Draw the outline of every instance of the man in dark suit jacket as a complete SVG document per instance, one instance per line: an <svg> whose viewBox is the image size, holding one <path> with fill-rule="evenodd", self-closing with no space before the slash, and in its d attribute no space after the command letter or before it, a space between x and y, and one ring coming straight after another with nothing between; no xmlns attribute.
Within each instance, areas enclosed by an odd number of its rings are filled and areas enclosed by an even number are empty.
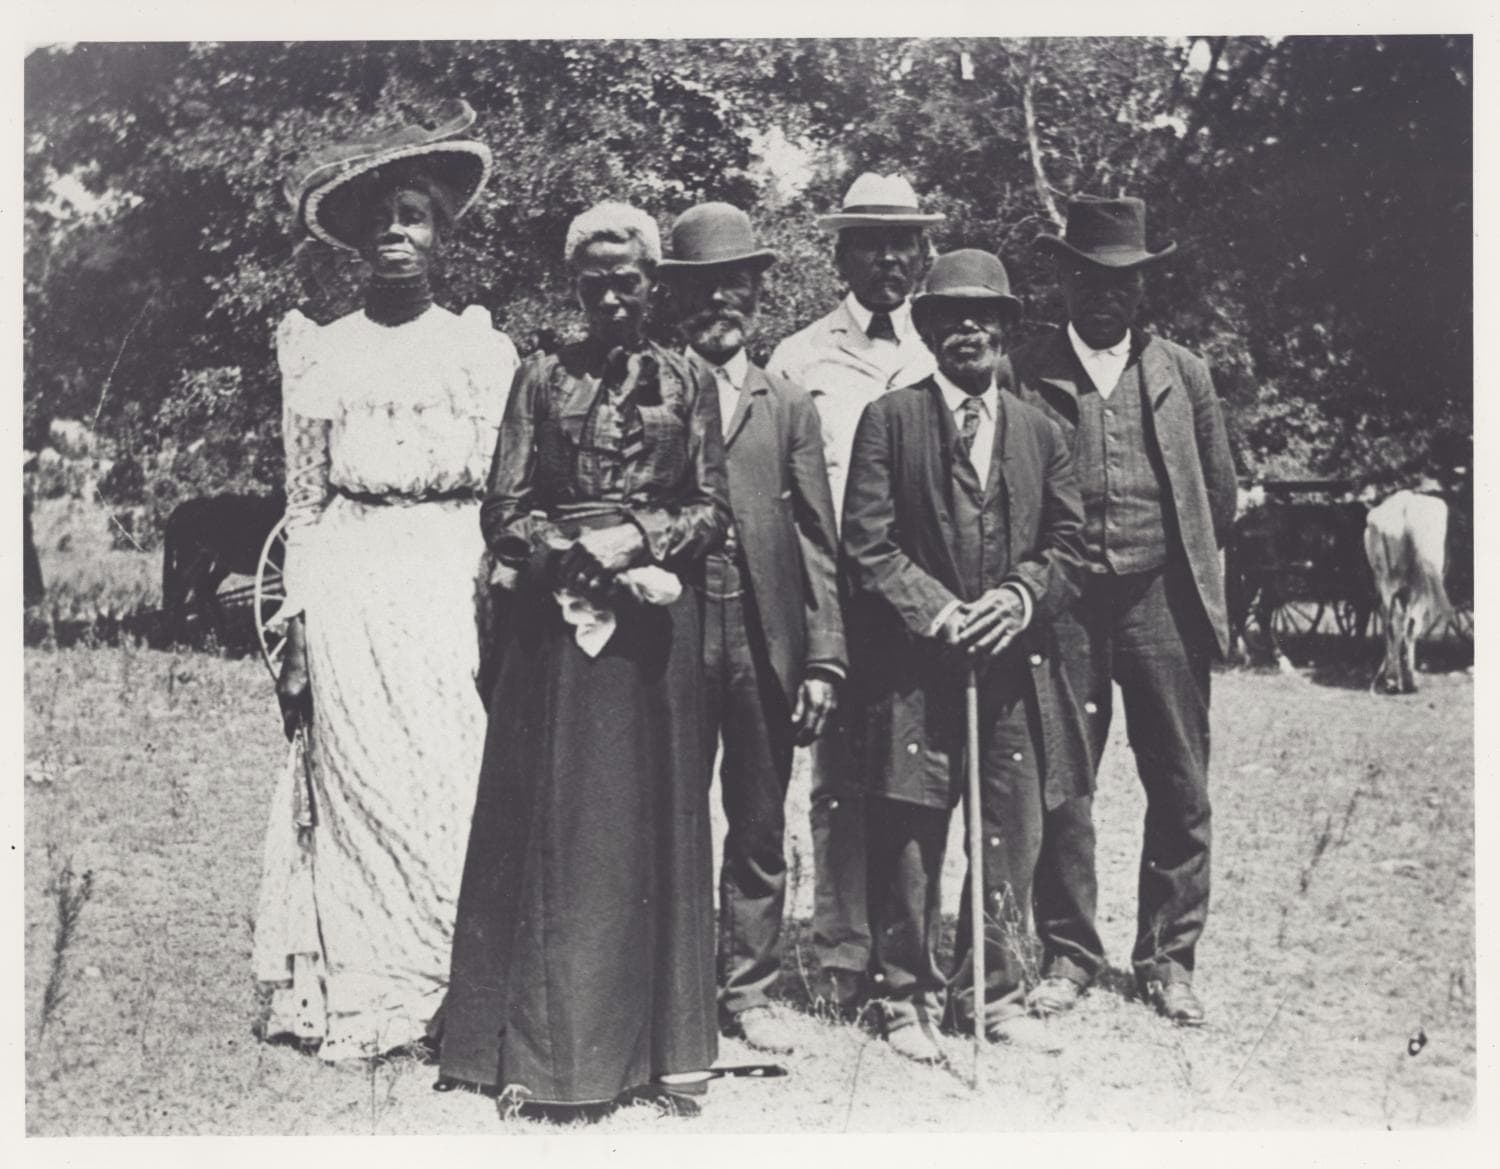
<svg viewBox="0 0 1500 1169"><path fill-rule="evenodd" d="M856 433L841 531L853 596L848 612L861 760L869 783L869 886L874 978L882 1000L887 1039L901 1054L926 1063L942 1058L935 1030L946 1008L958 1029L972 1029L978 1014L991 1040L1046 1045L1045 1025L1026 1014L1020 945L1041 833L1043 805L1064 800L1084 758L1081 735L1062 718L1049 623L1075 596L1079 585L1081 509L1070 452L1061 431L1040 412L1001 392L1004 335L1020 312L999 259L983 251L965 250L938 257L914 306L914 320L938 363L938 373L869 404ZM967 896L960 918L951 1003L936 954L941 921L940 881L951 810L962 796L965 758L964 681L970 663L980 669L981 808L987 977L982 1015L973 1004L971 933Z"/></svg>
<svg viewBox="0 0 1500 1169"><path fill-rule="evenodd" d="M672 227L672 256L660 265L683 339L712 372L718 389L734 524L726 548L706 561L705 661L711 740L724 736L720 779L728 827L720 883L720 1015L725 1031L766 1052L792 1051L791 1031L767 999L779 973L786 883L783 810L795 747L814 741L835 709L837 685L846 673L846 650L836 582L837 537L818 417L812 398L798 387L753 365L743 347L756 308L762 272L774 261L774 252L756 248L748 215L725 203L706 203L685 211Z"/></svg>
<svg viewBox="0 0 1500 1169"><path fill-rule="evenodd" d="M1145 248L1145 206L1140 200L1076 198L1069 204L1066 235L1037 241L1057 253L1069 323L1011 354L1017 393L1063 426L1075 451L1085 508L1084 537L1088 570L1081 601L1057 626L1076 720L1087 726L1091 760L1084 792L1047 815L1035 896L1036 921L1044 949L1044 981L1031 993L1031 1008L1042 1015L1068 1010L1104 965L1103 948L1094 923L1097 889L1090 793L1109 729L1113 681L1121 686L1128 732L1147 799L1145 837L1140 861L1137 936L1132 958L1139 990L1158 1012L1181 1025L1201 1024L1204 1011L1190 984L1209 899L1210 817L1208 790L1210 660L1229 645L1219 550L1234 520L1236 481L1221 408L1206 363L1184 348L1131 327L1143 293L1143 270L1172 252L1174 244L1153 253Z"/></svg>

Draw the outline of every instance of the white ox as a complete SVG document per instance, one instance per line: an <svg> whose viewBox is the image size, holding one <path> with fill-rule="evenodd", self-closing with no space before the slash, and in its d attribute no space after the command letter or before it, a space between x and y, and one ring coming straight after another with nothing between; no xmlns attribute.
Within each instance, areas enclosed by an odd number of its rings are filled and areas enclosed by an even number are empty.
<svg viewBox="0 0 1500 1169"><path fill-rule="evenodd" d="M1390 692L1415 692L1415 642L1439 619L1450 615L1450 606L1443 584L1448 507L1441 498L1405 490L1396 492L1370 511L1365 527L1365 545L1385 626L1386 644L1384 658L1371 688L1382 686Z"/></svg>

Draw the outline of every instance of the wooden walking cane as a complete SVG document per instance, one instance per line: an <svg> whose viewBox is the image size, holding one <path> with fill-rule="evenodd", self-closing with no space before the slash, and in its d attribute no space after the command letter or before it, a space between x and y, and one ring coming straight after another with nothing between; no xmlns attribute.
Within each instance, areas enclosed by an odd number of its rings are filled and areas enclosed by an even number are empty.
<svg viewBox="0 0 1500 1169"><path fill-rule="evenodd" d="M985 962L983 832L981 817L978 690L978 669L972 662L967 668L965 692L966 753L970 882L971 946L974 997L973 1078L975 1089L980 1087L980 1056L985 1044Z"/></svg>

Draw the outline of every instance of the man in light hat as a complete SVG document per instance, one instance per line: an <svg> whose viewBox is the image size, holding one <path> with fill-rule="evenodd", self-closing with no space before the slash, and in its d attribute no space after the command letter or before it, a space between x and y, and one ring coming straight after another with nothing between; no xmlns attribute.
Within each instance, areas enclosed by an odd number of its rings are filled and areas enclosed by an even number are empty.
<svg viewBox="0 0 1500 1169"><path fill-rule="evenodd" d="M1142 996L1161 1014L1182 1026L1202 1023L1204 1011L1192 988L1195 948L1204 925L1209 898L1210 810L1208 791L1210 660L1229 646L1219 551L1235 516L1236 480L1222 412L1206 363L1187 350L1135 326L1146 270L1175 251L1174 243L1152 252L1145 247L1145 204L1136 198L1070 200L1064 236L1040 238L1037 244L1055 253L1068 323L1011 355L1018 393L1061 424L1074 445L1085 508L1084 539L1088 570L1079 604L1058 622L1057 635L1074 702L1067 715L1087 737L1090 763L1083 792L1047 813L1034 908L1044 951L1044 980L1030 995L1032 1011L1046 1015L1068 1010L1104 966L1103 948L1094 923L1097 888L1090 795L1110 723L1113 682L1121 686L1128 732L1147 803L1133 968Z"/></svg>
<svg viewBox="0 0 1500 1169"><path fill-rule="evenodd" d="M836 581L837 534L816 407L805 390L752 364L744 348L758 305L761 279L776 253L756 247L749 215L727 203L711 202L685 210L671 228L671 254L657 269L669 291L673 315L685 344L711 369L718 391L734 523L725 549L707 557L704 652L710 741L722 739L721 784L727 828L720 879L719 1004L723 1030L761 1051L784 1053L793 1050L792 1033L768 999L781 967L787 867L784 851L784 805L796 745L808 745L821 734L837 704L836 688L846 673L846 652Z"/></svg>
<svg viewBox="0 0 1500 1169"><path fill-rule="evenodd" d="M861 765L868 784L868 849L872 971L890 1044L919 1063L943 1058L935 1030L945 1015L959 1031L982 1025L991 1041L1051 1049L1046 1023L1026 1013L1021 941L1042 828L1043 796L1057 804L1086 757L1084 745L1054 713L1064 698L1051 650L1050 621L1075 598L1081 580L1081 504L1067 438L1042 412L1000 391L1009 374L1002 356L1006 336L1021 314L1001 261L987 252L969 248L938 257L913 308L914 323L939 366L932 376L881 397L864 410L853 448L841 535L852 594L847 609ZM964 897L953 968L947 978L936 963L941 923L941 876L951 811L965 792L965 679L969 666L978 669L986 977L982 1011L973 1003L972 923Z"/></svg>
<svg viewBox="0 0 1500 1169"><path fill-rule="evenodd" d="M931 355L912 326L908 297L919 285L928 262L925 229L944 220L942 215L921 212L912 185L902 177L863 173L851 184L839 212L819 217L818 226L835 236L835 264L849 291L832 311L784 340L774 350L768 368L809 391L819 412L835 514L841 509L855 429L864 407L889 389L921 380L935 369ZM865 894L864 811L843 728L836 722L813 747L811 812L815 875L814 948L828 981L828 994L839 1007L851 1008L863 997L870 944Z"/></svg>

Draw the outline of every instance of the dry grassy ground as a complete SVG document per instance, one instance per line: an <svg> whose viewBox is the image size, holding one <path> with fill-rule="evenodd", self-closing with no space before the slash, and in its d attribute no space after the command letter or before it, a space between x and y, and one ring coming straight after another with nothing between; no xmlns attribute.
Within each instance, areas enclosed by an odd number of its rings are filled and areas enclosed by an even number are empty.
<svg viewBox="0 0 1500 1169"><path fill-rule="evenodd" d="M1066 1048L1060 1056L987 1054L982 1093L967 1086L967 1044L953 1042L953 1068L914 1069L860 1027L830 1022L807 1009L794 947L783 984L800 1017L801 1047L785 1079L725 1081L715 1086L700 1120L665 1119L641 1105L599 1123L596 1131L823 1132L839 1130L1424 1126L1460 1122L1472 1114L1475 1090L1473 752L1473 680L1462 671L1429 676L1416 697L1385 698L1300 675L1230 672L1215 678L1216 896L1197 978L1211 1021L1201 1032L1175 1031L1126 995L1121 974L1055 1025ZM412 1057L338 1067L252 1038L256 1004L248 963L260 844L273 772L283 757L268 679L259 663L125 648L26 652L26 1131L36 1134L543 1132L550 1124L499 1116L492 1100L429 1091L436 1072ZM1143 805L1118 732L1099 796L1102 931L1115 961L1123 966L1133 932L1134 864ZM805 792L798 786L794 848L806 858ZM800 938L810 897L805 874L797 894ZM724 1042L726 1063L752 1058L738 1043Z"/></svg>

